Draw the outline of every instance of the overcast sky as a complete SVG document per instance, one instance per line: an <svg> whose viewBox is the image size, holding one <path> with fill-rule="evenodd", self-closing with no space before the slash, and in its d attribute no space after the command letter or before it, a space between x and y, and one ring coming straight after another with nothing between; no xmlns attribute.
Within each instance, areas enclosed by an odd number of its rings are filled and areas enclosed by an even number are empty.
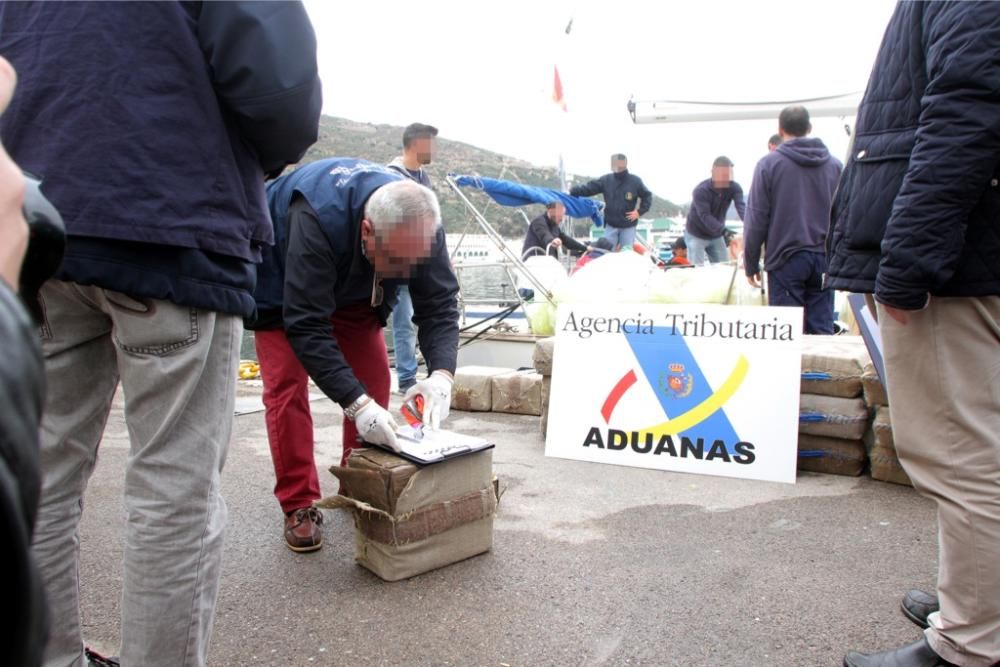
<svg viewBox="0 0 1000 667"><path fill-rule="evenodd" d="M540 0L487 3L476 2L371 0L351 3L306 0L318 38L325 113L364 122L404 125L417 120L438 126L443 137L472 144L545 166L554 166L561 152L568 172L599 175L608 171L611 152L626 152L630 168L657 194L683 204L696 184L708 176L712 160L722 153L734 159L736 180L748 190L755 163L766 151L766 139L777 130L777 120L634 125L626 112L627 100L688 99L719 101L756 101L797 99L863 91L894 2L889 0L661 2ZM813 131L841 159L849 142L840 118L816 118ZM553 66L558 65L569 111L563 112L551 101ZM572 17L571 34L564 30ZM447 164L446 152L437 158Z"/></svg>

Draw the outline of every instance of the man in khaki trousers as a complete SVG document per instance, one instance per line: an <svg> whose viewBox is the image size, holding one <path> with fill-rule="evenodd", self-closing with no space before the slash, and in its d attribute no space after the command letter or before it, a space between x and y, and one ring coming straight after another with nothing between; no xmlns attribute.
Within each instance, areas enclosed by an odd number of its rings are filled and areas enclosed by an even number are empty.
<svg viewBox="0 0 1000 667"><path fill-rule="evenodd" d="M917 490L937 504L940 548L937 595L911 590L902 601L903 613L925 630L922 639L898 649L867 655L849 652L843 664L853 667L906 667L952 665L987 667L1000 663L1000 161L1000 63L995 46L1000 42L1000 3L900 3L889 24L857 117L854 142L832 208L827 286L875 296L883 344L891 418L898 457Z"/></svg>

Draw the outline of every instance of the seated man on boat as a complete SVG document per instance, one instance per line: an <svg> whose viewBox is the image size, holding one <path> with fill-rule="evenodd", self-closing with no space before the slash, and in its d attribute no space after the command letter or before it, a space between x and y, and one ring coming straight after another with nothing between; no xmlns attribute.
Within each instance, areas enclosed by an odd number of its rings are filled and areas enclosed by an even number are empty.
<svg viewBox="0 0 1000 667"><path fill-rule="evenodd" d="M268 184L267 200L275 228L276 245L266 250L258 272L256 317L246 325L253 330L264 389L265 418L276 477L275 494L285 515L284 534L289 548L300 553L322 548L321 514L312 504L321 497L314 457L312 420L309 408L308 381L310 377L325 394L344 408L342 466L346 461L359 435L367 442L395 447L396 422L389 412L390 372L382 329L396 302L397 286L408 285L420 344L430 374L407 391L406 401L419 394L424 397L424 423L434 429L448 416L458 347L458 282L450 264L436 195L432 191L380 165L356 159L338 158L312 162Z"/></svg>
<svg viewBox="0 0 1000 667"><path fill-rule="evenodd" d="M532 220L527 231L522 249L522 259L535 255L549 255L557 258L559 248L563 248L572 253L581 254L587 252L587 246L577 241L563 231L560 227L565 215L565 207L558 199L546 204L546 212Z"/></svg>

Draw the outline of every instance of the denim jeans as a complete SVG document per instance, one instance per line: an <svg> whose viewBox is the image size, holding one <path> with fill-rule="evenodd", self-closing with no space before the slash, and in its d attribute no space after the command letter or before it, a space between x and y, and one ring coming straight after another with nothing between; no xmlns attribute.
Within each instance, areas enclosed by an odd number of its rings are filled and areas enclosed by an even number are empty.
<svg viewBox="0 0 1000 667"><path fill-rule="evenodd" d="M701 266L707 261L714 263L727 262L729 259L727 247L723 238L721 237L714 239L702 239L689 233L685 232L684 236L688 254L688 258L692 265L697 266Z"/></svg>
<svg viewBox="0 0 1000 667"><path fill-rule="evenodd" d="M404 389L415 383L418 366L416 354L416 331L412 322L413 308L408 286L402 284L398 288L397 295L398 301L391 315L391 322L393 334L393 343L396 369L400 388Z"/></svg>
<svg viewBox="0 0 1000 667"><path fill-rule="evenodd" d="M621 228L610 226L606 226L605 230L604 237L608 239L614 244L615 250L620 249L631 249L633 245L636 235L636 227Z"/></svg>
<svg viewBox="0 0 1000 667"><path fill-rule="evenodd" d="M40 291L45 313L41 334L49 389L42 426L41 460L43 485L33 548L46 588L52 622L44 665L64 667L84 665L79 602L79 527L85 489L94 468L103 432L118 384L122 382L130 450L125 472L126 529L120 654L123 665L165 666L205 666L220 576L227 508L220 492L220 477L231 433L242 324L240 317L184 307L165 301L133 298L91 286L50 280Z"/></svg>

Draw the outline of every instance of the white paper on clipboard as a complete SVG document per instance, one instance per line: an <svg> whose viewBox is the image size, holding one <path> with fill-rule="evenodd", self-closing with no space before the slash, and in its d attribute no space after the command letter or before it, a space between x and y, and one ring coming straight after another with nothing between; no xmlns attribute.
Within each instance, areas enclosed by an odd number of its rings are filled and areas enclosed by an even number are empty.
<svg viewBox="0 0 1000 667"><path fill-rule="evenodd" d="M883 347L879 327L874 315L869 309L864 294L848 294L848 302L851 307L870 356L883 388L887 389L883 356Z"/></svg>
<svg viewBox="0 0 1000 667"><path fill-rule="evenodd" d="M397 443L399 449L396 453L414 462L424 464L433 463L463 455L491 448L494 444L480 437L461 434L445 430L431 430L424 428L420 437L411 426L404 426L396 431Z"/></svg>

